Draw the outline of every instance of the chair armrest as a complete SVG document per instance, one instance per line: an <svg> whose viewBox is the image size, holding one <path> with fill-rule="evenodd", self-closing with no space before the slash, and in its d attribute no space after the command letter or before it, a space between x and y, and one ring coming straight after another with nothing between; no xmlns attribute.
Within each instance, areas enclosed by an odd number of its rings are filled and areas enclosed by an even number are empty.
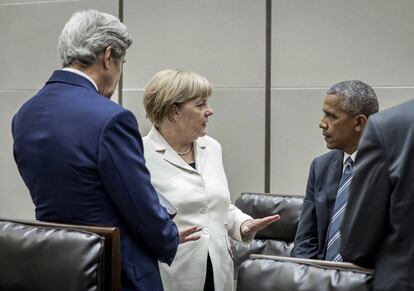
<svg viewBox="0 0 414 291"><path fill-rule="evenodd" d="M256 254L252 254L248 257L253 259L257 258L262 259L268 259L275 260L283 262L290 262L307 265L323 268L330 269L345 270L358 272L373 275L375 270L361 267L352 263L344 262L335 262L322 260L308 259L297 258L278 256L264 255Z"/></svg>
<svg viewBox="0 0 414 291"><path fill-rule="evenodd" d="M260 291L312 291L316 290L321 291L371 291L373 287L373 270L363 268L350 263L341 263L285 257L276 256L260 255L255 254L241 264L238 272L237 291L247 291L251 290Z"/></svg>

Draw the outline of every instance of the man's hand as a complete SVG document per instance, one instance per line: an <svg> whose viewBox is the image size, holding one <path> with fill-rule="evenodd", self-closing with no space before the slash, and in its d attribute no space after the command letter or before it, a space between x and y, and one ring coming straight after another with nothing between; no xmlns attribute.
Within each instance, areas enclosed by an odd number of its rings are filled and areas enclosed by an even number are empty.
<svg viewBox="0 0 414 291"><path fill-rule="evenodd" d="M198 226L192 226L190 227L185 229L179 233L180 239L180 244L182 244L190 241L194 241L199 239L202 237L199 235L190 236L193 234L200 231L202 228Z"/></svg>
<svg viewBox="0 0 414 291"><path fill-rule="evenodd" d="M272 223L280 219L280 217L277 213L277 215L268 216L263 218L257 219L252 219L244 221L241 225L240 230L241 228L241 233L243 238L249 237L252 232L261 230L265 228Z"/></svg>

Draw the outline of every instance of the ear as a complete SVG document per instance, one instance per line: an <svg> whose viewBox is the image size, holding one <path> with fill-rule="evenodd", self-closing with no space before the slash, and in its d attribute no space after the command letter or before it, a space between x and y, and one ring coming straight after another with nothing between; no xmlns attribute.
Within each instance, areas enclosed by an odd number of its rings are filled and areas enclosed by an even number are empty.
<svg viewBox="0 0 414 291"><path fill-rule="evenodd" d="M105 69L109 69L113 60L112 52L112 48L113 47L109 46L104 50L104 53L103 58L104 64Z"/></svg>
<svg viewBox="0 0 414 291"><path fill-rule="evenodd" d="M169 121L174 122L178 119L180 118L180 114L178 106L175 104L173 104L170 108L168 113L168 117Z"/></svg>
<svg viewBox="0 0 414 291"><path fill-rule="evenodd" d="M366 124L368 119L365 115L361 114L355 117L355 131L362 133L363 130Z"/></svg>
<svg viewBox="0 0 414 291"><path fill-rule="evenodd" d="M180 117L180 111L177 105L175 104L173 104L172 109L172 114L174 118L175 119L179 119Z"/></svg>

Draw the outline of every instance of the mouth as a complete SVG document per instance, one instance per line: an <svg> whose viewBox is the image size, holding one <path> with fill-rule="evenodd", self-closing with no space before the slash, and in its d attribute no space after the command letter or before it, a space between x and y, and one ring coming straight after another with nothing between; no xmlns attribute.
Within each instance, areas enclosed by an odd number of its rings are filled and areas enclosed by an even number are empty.
<svg viewBox="0 0 414 291"><path fill-rule="evenodd" d="M325 140L329 139L330 137L331 139L331 136L324 132L321 134L323 135Z"/></svg>

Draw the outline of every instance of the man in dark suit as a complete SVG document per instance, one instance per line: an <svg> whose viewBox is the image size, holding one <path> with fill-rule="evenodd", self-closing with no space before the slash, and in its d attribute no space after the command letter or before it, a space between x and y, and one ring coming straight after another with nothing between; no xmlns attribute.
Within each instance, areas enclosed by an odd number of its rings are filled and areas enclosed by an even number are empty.
<svg viewBox="0 0 414 291"><path fill-rule="evenodd" d="M114 16L93 10L76 12L65 26L59 39L58 47L64 69L55 71L44 87L23 105L13 119L12 128L14 139L14 156L21 175L29 190L36 208L36 219L47 221L118 227L121 232L122 290L163 290L158 267L158 260L170 264L174 258L179 241L179 234L165 209L160 204L156 193L150 182L150 176L144 164L142 141L134 115L110 100L121 75L126 49L133 43L126 27Z"/></svg>
<svg viewBox="0 0 414 291"><path fill-rule="evenodd" d="M368 117L378 111L378 101L375 93L370 86L360 81L354 80L337 83L327 91L322 110L324 114L319 124L328 148L333 150L314 159L311 163L302 213L300 219L291 256L300 258L342 261L339 252L339 225L346 202L349 182L352 178L352 165L355 158L358 143ZM330 249L327 253L328 245ZM338 205L336 212L336 203Z"/></svg>
<svg viewBox="0 0 414 291"><path fill-rule="evenodd" d="M349 202L344 218L347 222L342 225L342 243L341 252L345 260L369 268L375 268L374 290L388 291L401 290L414 290L414 233L413 229L414 211L414 100L405 103L372 116L367 125L359 146L353 180L351 184Z"/></svg>

